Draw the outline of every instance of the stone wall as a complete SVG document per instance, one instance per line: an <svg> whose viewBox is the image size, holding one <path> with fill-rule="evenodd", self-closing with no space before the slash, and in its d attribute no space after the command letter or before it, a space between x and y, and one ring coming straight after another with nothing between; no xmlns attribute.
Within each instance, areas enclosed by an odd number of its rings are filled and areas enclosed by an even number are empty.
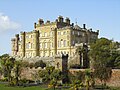
<svg viewBox="0 0 120 90"><path fill-rule="evenodd" d="M109 81L108 80L106 84L109 86L111 86L120 87L120 69L112 69L112 75ZM85 69L70 69L69 71L73 74L79 71L85 71ZM96 84L101 84L100 80L97 79L95 80Z"/></svg>
<svg viewBox="0 0 120 90"><path fill-rule="evenodd" d="M38 69L32 68L33 69L28 68L24 68L26 69L22 70L21 77L22 79L25 78L29 80L36 80L38 78L36 73L38 73L36 72L42 68L36 68ZM109 86L113 86L120 87L120 69L112 69L112 76L110 80L108 81L107 82L108 87ZM79 71L85 71L85 69L70 69L69 71L73 74ZM101 84L100 80L97 79L96 82L97 84ZM0 76L0 80L2 78L1 74ZM34 77L35 75L35 79Z"/></svg>

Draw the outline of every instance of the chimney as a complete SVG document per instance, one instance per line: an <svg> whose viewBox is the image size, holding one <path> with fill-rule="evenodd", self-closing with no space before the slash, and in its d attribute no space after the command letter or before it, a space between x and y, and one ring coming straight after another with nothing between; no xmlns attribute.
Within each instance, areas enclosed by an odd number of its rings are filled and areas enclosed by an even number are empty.
<svg viewBox="0 0 120 90"><path fill-rule="evenodd" d="M83 24L83 29L86 29L86 24Z"/></svg>
<svg viewBox="0 0 120 90"><path fill-rule="evenodd" d="M34 28L36 29L36 21L34 24Z"/></svg>
<svg viewBox="0 0 120 90"><path fill-rule="evenodd" d="M43 19L39 19L38 21L39 25L45 24L44 23Z"/></svg>
<svg viewBox="0 0 120 90"><path fill-rule="evenodd" d="M61 22L62 23L64 19L63 20L63 16L59 16L58 18L58 22Z"/></svg>
<svg viewBox="0 0 120 90"><path fill-rule="evenodd" d="M70 25L70 19L67 17L66 16L65 22L69 25Z"/></svg>

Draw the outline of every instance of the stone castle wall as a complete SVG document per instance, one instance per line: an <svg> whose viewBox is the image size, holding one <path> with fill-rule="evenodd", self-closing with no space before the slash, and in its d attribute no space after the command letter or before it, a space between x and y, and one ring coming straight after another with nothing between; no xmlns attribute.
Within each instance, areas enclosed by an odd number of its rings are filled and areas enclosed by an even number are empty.
<svg viewBox="0 0 120 90"><path fill-rule="evenodd" d="M120 87L120 69L112 69L112 75L109 81L108 80L106 84L109 86L111 86ZM85 71L85 69L70 69L69 71L73 74L79 71ZM101 84L100 80L97 79L95 80L96 84Z"/></svg>
<svg viewBox="0 0 120 90"><path fill-rule="evenodd" d="M107 85L110 86L120 87L120 69L113 69L112 72L112 76L110 80L108 82L107 80ZM42 69L40 68L36 68L38 69L32 68L33 69L27 68L26 68L22 70L21 77L23 80L25 78L29 80L35 80L34 75L36 75L36 78L37 80L37 75L36 74L38 70ZM79 71L85 71L85 69L69 69L69 73L70 72L73 74ZM97 84L101 84L100 80L97 79L96 82ZM0 80L2 78L1 74L0 76Z"/></svg>

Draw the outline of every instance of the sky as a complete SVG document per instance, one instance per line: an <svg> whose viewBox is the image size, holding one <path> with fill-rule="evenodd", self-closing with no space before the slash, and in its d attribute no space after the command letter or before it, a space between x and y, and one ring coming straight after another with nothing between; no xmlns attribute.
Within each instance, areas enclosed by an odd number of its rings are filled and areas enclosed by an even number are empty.
<svg viewBox="0 0 120 90"><path fill-rule="evenodd" d="M105 37L109 39L112 39L116 41L120 41L120 0L0 0L0 55L4 54L6 53L11 54L11 38L13 38L15 34L19 33L22 31L27 31L25 32L32 31L34 28L34 22L38 22L39 17L40 18L43 18L45 22L47 20L54 21L60 15L62 15L65 19L65 17L69 17L71 19L71 23L75 23L77 20L77 23L81 28L83 24L87 24L87 28L91 28L95 31L100 30L99 37Z"/></svg>

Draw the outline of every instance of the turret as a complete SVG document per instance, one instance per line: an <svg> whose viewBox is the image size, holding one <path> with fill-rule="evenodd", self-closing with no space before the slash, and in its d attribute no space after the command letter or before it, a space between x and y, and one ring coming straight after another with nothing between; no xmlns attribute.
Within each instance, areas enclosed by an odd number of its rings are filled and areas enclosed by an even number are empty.
<svg viewBox="0 0 120 90"><path fill-rule="evenodd" d="M36 29L36 25L37 25L35 21L34 26L35 30Z"/></svg>
<svg viewBox="0 0 120 90"><path fill-rule="evenodd" d="M62 16L59 16L58 18L58 22L62 23L64 20Z"/></svg>
<svg viewBox="0 0 120 90"><path fill-rule="evenodd" d="M25 55L25 32L21 32L21 37L22 49L22 57L26 56Z"/></svg>
<svg viewBox="0 0 120 90"><path fill-rule="evenodd" d="M39 25L43 25L44 23L43 19L39 19L38 22Z"/></svg>
<svg viewBox="0 0 120 90"><path fill-rule="evenodd" d="M67 17L66 16L65 22L69 25L70 25L70 19Z"/></svg>
<svg viewBox="0 0 120 90"><path fill-rule="evenodd" d="M13 57L15 54L15 38L12 38L11 40L12 52Z"/></svg>
<svg viewBox="0 0 120 90"><path fill-rule="evenodd" d="M15 41L16 47L15 45L16 48L17 53L19 48L18 42L19 44L19 34L16 34L15 37Z"/></svg>
<svg viewBox="0 0 120 90"><path fill-rule="evenodd" d="M83 24L83 29L86 29L86 24Z"/></svg>
<svg viewBox="0 0 120 90"><path fill-rule="evenodd" d="M34 45L35 52L35 56L39 56L39 31L34 30L33 32L34 36L34 44L35 46Z"/></svg>

